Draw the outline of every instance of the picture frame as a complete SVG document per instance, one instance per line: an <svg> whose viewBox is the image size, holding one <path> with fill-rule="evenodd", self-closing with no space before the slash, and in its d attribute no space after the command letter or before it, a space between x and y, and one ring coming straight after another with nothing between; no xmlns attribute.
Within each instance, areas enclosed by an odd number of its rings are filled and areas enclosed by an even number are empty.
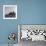
<svg viewBox="0 0 46 46"><path fill-rule="evenodd" d="M18 25L18 40L20 43L22 40L26 40L27 41L27 40L31 40L31 41L46 41L46 24L20 24ZM27 30L28 30L28 33ZM26 31L26 32L25 32ZM27 37L26 36L27 36ZM26 37L26 38L25 37Z"/></svg>
<svg viewBox="0 0 46 46"><path fill-rule="evenodd" d="M3 5L3 19L17 19L17 5Z"/></svg>

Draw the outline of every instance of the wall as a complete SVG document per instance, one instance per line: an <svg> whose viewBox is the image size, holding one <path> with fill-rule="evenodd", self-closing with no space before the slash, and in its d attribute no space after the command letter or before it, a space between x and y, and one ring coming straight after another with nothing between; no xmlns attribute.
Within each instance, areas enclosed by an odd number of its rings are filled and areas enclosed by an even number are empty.
<svg viewBox="0 0 46 46"><path fill-rule="evenodd" d="M20 21L20 17L21 13L20 15L21 9L21 3L20 5L21 2L17 0L0 0L0 44L7 44L9 42L8 38L8 34L11 32L16 32L16 35L18 35L18 33L17 26ZM4 20L3 17L3 5L9 5L7 4L14 5L18 5L18 18L15 20ZM18 37L17 37L15 42L18 43Z"/></svg>
<svg viewBox="0 0 46 46"><path fill-rule="evenodd" d="M23 9L21 19L21 24L46 24L46 0L23 0L22 4L23 2L23 8L22 11Z"/></svg>
<svg viewBox="0 0 46 46"><path fill-rule="evenodd" d="M9 42L8 41L7 37L9 33L10 32L18 32L17 27L18 24L46 24L46 0L0 0L0 44L4 44ZM18 17L17 20L3 20L3 5L8 5L9 4L13 4L11 5L16 4L17 4L18 7L17 10L18 11L17 14ZM16 42L17 44L17 39ZM16 33L16 34L17 34L18 33Z"/></svg>

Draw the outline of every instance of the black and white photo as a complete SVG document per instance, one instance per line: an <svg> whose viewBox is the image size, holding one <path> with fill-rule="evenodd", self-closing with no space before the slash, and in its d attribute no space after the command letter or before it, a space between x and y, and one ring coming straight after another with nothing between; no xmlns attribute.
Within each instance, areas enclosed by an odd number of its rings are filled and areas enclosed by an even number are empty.
<svg viewBox="0 0 46 46"><path fill-rule="evenodd" d="M17 19L17 5L3 5L3 19Z"/></svg>

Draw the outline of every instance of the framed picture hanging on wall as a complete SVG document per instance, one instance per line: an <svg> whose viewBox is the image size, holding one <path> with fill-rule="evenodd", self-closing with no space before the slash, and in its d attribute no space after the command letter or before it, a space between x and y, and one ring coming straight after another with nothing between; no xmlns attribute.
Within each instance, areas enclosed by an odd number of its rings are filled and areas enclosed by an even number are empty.
<svg viewBox="0 0 46 46"><path fill-rule="evenodd" d="M17 5L3 5L3 19L17 19Z"/></svg>

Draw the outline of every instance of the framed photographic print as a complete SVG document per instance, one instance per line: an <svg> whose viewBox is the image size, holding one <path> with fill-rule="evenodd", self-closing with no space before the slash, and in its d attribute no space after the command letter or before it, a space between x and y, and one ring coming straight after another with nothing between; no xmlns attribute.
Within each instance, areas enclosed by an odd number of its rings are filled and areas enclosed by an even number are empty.
<svg viewBox="0 0 46 46"><path fill-rule="evenodd" d="M37 41L46 41L46 25L45 24L41 25L43 24L39 25L40 24L19 24L18 27L18 41L21 42L22 40L26 40Z"/></svg>
<svg viewBox="0 0 46 46"><path fill-rule="evenodd" d="M17 5L3 5L3 19L17 19Z"/></svg>

